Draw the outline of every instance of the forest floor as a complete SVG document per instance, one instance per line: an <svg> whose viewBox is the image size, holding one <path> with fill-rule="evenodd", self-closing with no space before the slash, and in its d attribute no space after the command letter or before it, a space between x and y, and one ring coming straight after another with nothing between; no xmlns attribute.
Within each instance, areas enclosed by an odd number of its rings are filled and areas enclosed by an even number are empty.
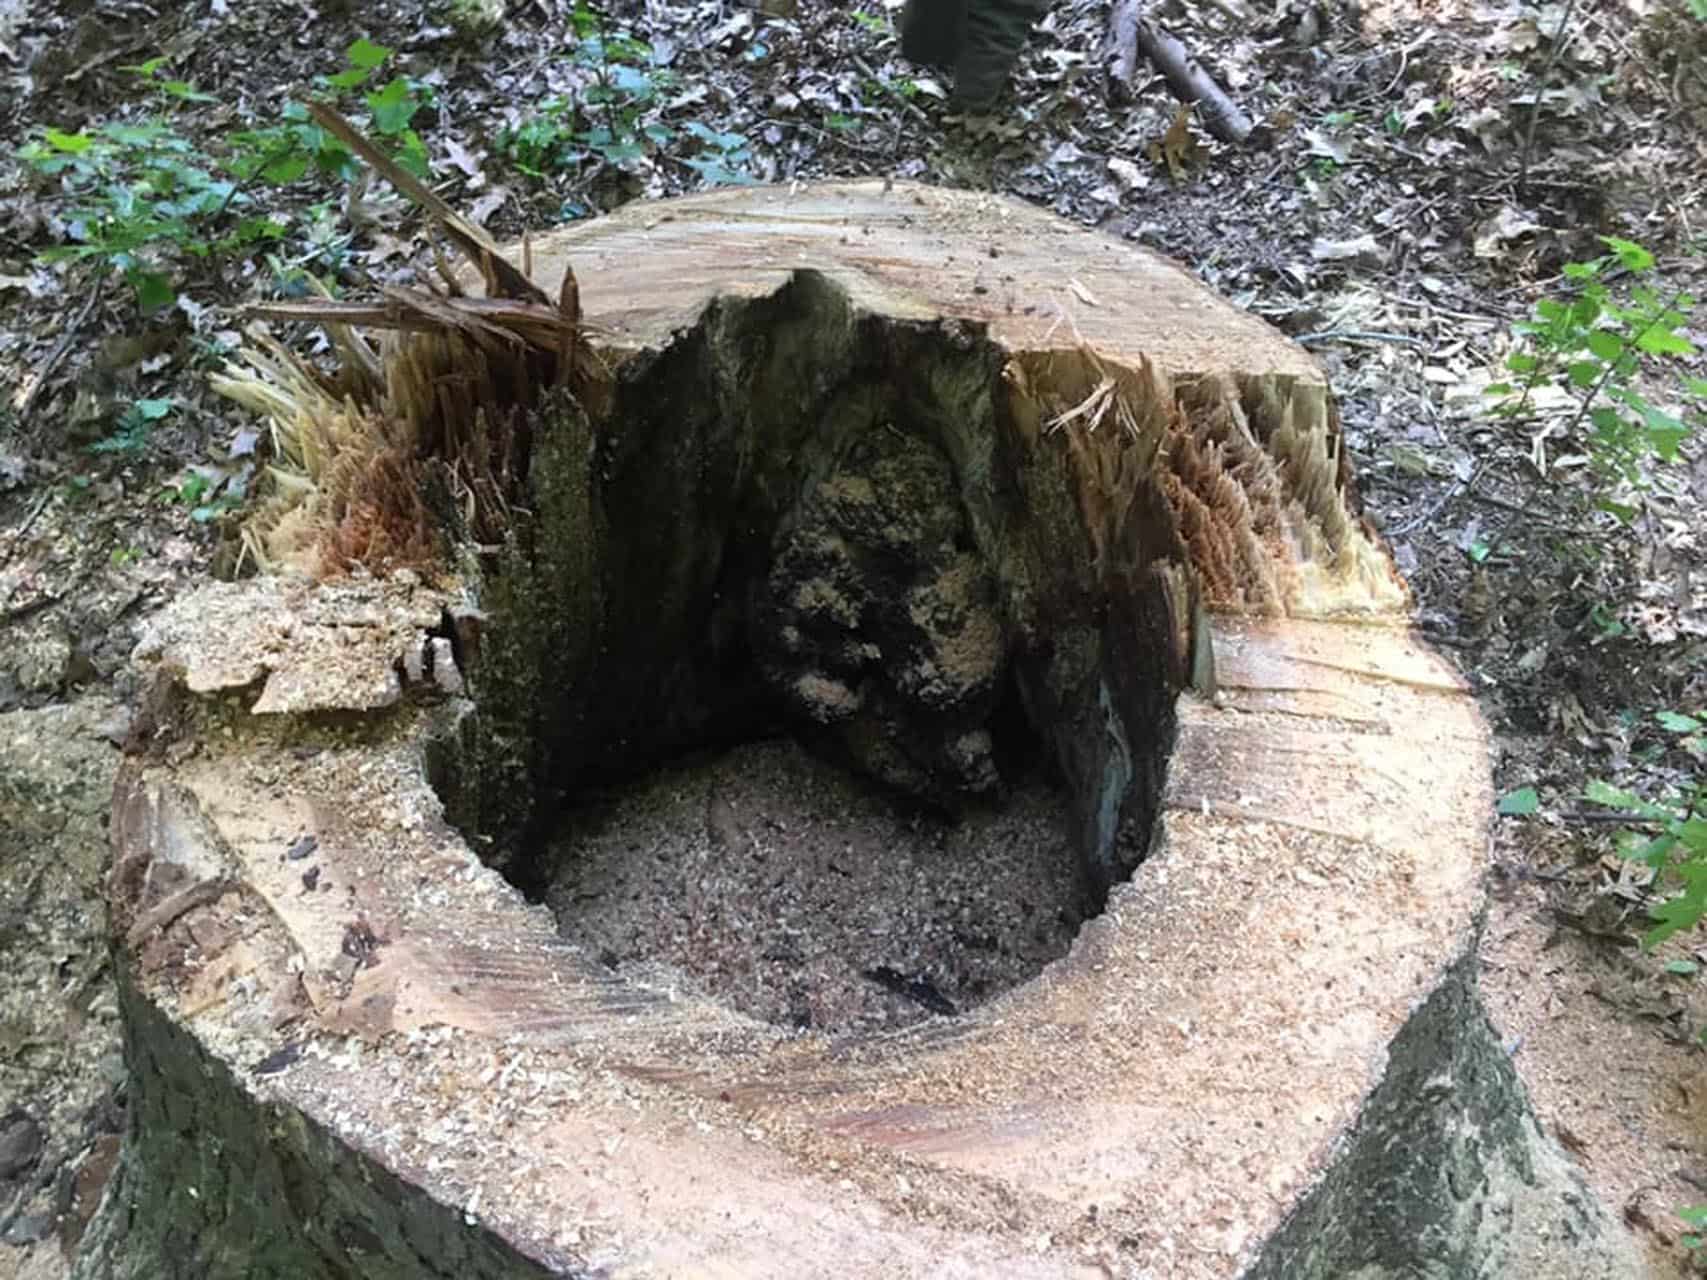
<svg viewBox="0 0 1707 1280"><path fill-rule="evenodd" d="M1281 1L1248 18L1237 0L1155 7L1263 129L1241 148L1170 132L1178 106L1158 77L1110 85L1102 3L1059 3L1029 44L1006 115L983 121L948 118L940 81L900 60L886 0L619 3L606 10L604 54L589 53L563 0L400 0L379 4L0 0L0 136L79 156L78 132L118 122L108 166L159 154L211 169L326 76L389 49L370 90L396 74L424 104L412 121L440 193L501 237L735 177L781 184L833 176L889 176L1001 191L1166 254L1315 351L1335 386L1360 490L1416 594L1419 629L1458 663L1498 734L1497 791L1535 788L1534 812L1499 819L1483 981L1488 1005L1547 1126L1666 1274L1690 1271L1678 1207L1707 1201L1707 998L1688 937L1645 951L1646 889L1612 853L1617 827L1581 797L1591 778L1650 794L1702 770L1654 716L1707 711L1707 450L1698 438L1678 463L1656 469L1630 524L1596 511L1568 405L1519 423L1486 416L1482 388L1499 377L1515 324L1566 288L1562 267L1605 253L1600 235L1639 241L1657 256L1665 296L1707 285L1707 27L1684 0L1624 0L1588 6L1456 0ZM254 180L182 217L225 233L256 214L276 220L276 238L199 257L175 230L138 260L173 285L175 298L145 318L135 289L98 258L45 264L38 255L91 234L62 182L8 149L0 164L0 712L85 703L87 733L115 737L131 648L151 613L208 572L259 466L255 421L210 393L206 379L238 342L244 303L300 293L306 271L362 297L431 269L418 217L389 194L310 175L279 186ZM116 1037L95 875L52 867L0 835L0 1278L62 1274L55 1216L112 1124ZM159 191L143 205L104 204L112 234L173 202Z"/></svg>

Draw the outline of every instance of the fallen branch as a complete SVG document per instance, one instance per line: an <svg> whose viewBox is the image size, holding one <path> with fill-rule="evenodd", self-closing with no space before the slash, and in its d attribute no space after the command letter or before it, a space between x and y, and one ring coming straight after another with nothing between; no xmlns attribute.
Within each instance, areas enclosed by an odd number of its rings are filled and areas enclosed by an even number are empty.
<svg viewBox="0 0 1707 1280"><path fill-rule="evenodd" d="M1205 126L1216 139L1236 145L1243 143L1254 129L1254 122L1238 107L1179 39L1140 14L1141 0L1119 0L1110 16L1110 44L1113 51L1111 74L1115 81L1130 88L1136 77L1140 52L1159 70L1174 96L1184 103L1196 105Z"/></svg>

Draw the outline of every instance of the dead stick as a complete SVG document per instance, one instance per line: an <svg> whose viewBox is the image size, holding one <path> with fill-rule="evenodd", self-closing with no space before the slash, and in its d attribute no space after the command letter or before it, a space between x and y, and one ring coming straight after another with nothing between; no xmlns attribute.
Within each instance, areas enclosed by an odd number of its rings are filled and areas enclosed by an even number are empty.
<svg viewBox="0 0 1707 1280"><path fill-rule="evenodd" d="M550 298L524 274L502 257L497 245L481 227L457 213L451 205L390 158L327 103L309 102L306 107L313 119L352 150L439 225L470 261L482 271L489 293L550 305Z"/></svg>
<svg viewBox="0 0 1707 1280"><path fill-rule="evenodd" d="M94 288L85 304L71 324L62 334L19 407L17 415L19 423L27 423L36 399L56 367L64 357L77 332L87 319L100 297L104 288L105 276L97 277Z"/></svg>

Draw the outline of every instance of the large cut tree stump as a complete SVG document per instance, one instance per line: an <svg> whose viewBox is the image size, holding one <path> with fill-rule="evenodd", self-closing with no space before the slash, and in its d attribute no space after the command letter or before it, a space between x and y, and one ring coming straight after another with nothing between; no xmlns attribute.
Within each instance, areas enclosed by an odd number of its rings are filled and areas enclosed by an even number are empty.
<svg viewBox="0 0 1707 1280"><path fill-rule="evenodd" d="M113 902L132 1082L128 1143L79 1267L83 1277L894 1276L1634 1276L1627 1243L1537 1124L1475 993L1489 796L1488 738L1465 686L1407 627L1407 593L1353 497L1329 389L1307 354L1164 260L1001 198L865 183L731 192L643 206L547 236L513 255L551 297L572 260L593 357L567 391L545 389L549 338L524 358L480 326L402 336L373 370L309 405L283 394L274 413L386 421L387 463L440 526L441 564L312 580L287 572L371 546L381 488L267 517L253 543L276 573L202 590L174 607L139 652L156 685L115 796ZM940 813L1003 803L1014 744L1029 745L1056 783L1085 922L1066 957L978 1007L888 1035L836 1037L757 1022L712 999L613 971L539 905L541 832L580 789L779 727L844 768ZM460 431L457 465L427 466Z"/></svg>

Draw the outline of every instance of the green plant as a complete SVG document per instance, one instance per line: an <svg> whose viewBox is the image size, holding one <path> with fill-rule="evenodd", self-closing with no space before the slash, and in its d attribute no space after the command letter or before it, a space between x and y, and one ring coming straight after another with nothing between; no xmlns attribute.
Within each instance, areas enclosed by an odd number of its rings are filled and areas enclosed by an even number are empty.
<svg viewBox="0 0 1707 1280"><path fill-rule="evenodd" d="M252 202L231 179L216 176L206 158L163 120L131 124L108 122L90 131L71 133L50 129L20 149L19 157L37 173L58 178L67 206L62 215L74 244L48 250L40 256L45 261L92 258L103 260L122 274L146 312L172 304L176 294L161 256L163 250L199 258L284 234L284 226L266 217L241 217L232 225L223 218L230 209L246 210Z"/></svg>
<svg viewBox="0 0 1707 1280"><path fill-rule="evenodd" d="M77 133L48 128L19 148L17 155L34 172L57 183L61 216L72 243L45 251L43 260L94 259L120 272L145 312L173 304L177 271L184 259L210 259L284 237L287 223L256 208L255 187L293 182L313 168L341 177L352 177L359 169L349 150L311 123L299 103L285 109L283 125L231 134L218 155L206 154L176 129L173 113L180 104L214 101L188 82L163 76L164 58L126 69L146 84L157 99L154 112L137 122L109 121ZM400 163L421 175L426 173L426 150L409 123L423 101L417 85L401 77L363 94L368 130L389 142ZM349 46L346 69L319 82L320 91L334 97L365 86L392 51L363 39Z"/></svg>
<svg viewBox="0 0 1707 1280"><path fill-rule="evenodd" d="M1707 378L1681 377L1683 396L1697 403L1679 415L1652 404L1634 384L1639 373L1695 355L1695 348L1678 330L1687 323L1696 299L1679 289L1667 295L1659 287L1655 259L1642 245L1612 237L1600 237L1613 253L1590 261L1565 264L1563 274L1576 290L1570 298L1543 298L1535 304L1535 319L1513 326L1526 345L1508 357L1507 367L1520 381L1490 384L1486 393L1499 399L1490 412L1514 418L1527 413L1537 388L1563 385L1577 400L1577 408L1562 435L1572 440L1586 422L1589 429L1583 444L1598 481L1597 505L1627 524L1639 508L1623 497L1646 489L1649 460L1673 461L1707 405ZM1632 278L1628 287L1615 294L1610 269L1618 266Z"/></svg>
<svg viewBox="0 0 1707 1280"><path fill-rule="evenodd" d="M1707 1238L1701 1234L1702 1229L1707 1227L1707 1205L1696 1205L1682 1208L1676 1211L1678 1215L1691 1230L1689 1234L1682 1237L1682 1242L1689 1250L1698 1250L1707 1244ZM1707 4L1707 0L1695 0L1695 2Z"/></svg>
<svg viewBox="0 0 1707 1280"><path fill-rule="evenodd" d="M699 173L710 185L747 185L753 182L749 169L752 157L748 141L743 134L715 131L696 120L685 125L685 132L701 144L697 154L684 160L685 164Z"/></svg>
<svg viewBox="0 0 1707 1280"><path fill-rule="evenodd" d="M92 452L132 455L140 453L146 446L154 424L172 411L173 403L170 398L136 400L126 409L113 433L89 446Z"/></svg>
<svg viewBox="0 0 1707 1280"><path fill-rule="evenodd" d="M1679 931L1694 927L1707 913L1707 770L1696 770L1682 786L1653 801L1598 779L1589 781L1584 793L1589 802L1633 815L1659 832L1647 836L1627 830L1617 838L1620 855L1654 869L1657 882L1679 885L1678 890L1650 913L1656 923L1643 938L1644 945L1651 948ZM1707 765L1707 716L1665 711L1654 717L1662 730L1676 737L1672 745L1686 753L1698 765Z"/></svg>
<svg viewBox="0 0 1707 1280"><path fill-rule="evenodd" d="M500 131L496 145L519 170L542 179L552 171L576 168L592 158L618 167L689 138L698 146L682 162L713 184L749 182L750 144L744 135L720 132L694 120L678 130L661 120L663 93L675 84L672 73L654 64L652 46L608 25L604 15L580 2L571 15L570 61L590 75L590 84L576 96L552 97L519 122Z"/></svg>
<svg viewBox="0 0 1707 1280"><path fill-rule="evenodd" d="M179 483L168 485L160 492L163 500L190 508L190 518L197 523L207 523L241 507L243 499L239 492L226 488L228 477L207 474L201 471L194 471Z"/></svg>
<svg viewBox="0 0 1707 1280"><path fill-rule="evenodd" d="M602 14L579 2L571 15L571 63L591 73L592 81L577 99L561 97L549 100L531 117L499 134L498 144L524 172L537 177L552 169L572 167L591 154L619 165L645 154L648 142L659 146L670 140L671 130L647 119L655 109L660 94L674 82L670 72L653 66L651 46L623 32L610 30Z"/></svg>

